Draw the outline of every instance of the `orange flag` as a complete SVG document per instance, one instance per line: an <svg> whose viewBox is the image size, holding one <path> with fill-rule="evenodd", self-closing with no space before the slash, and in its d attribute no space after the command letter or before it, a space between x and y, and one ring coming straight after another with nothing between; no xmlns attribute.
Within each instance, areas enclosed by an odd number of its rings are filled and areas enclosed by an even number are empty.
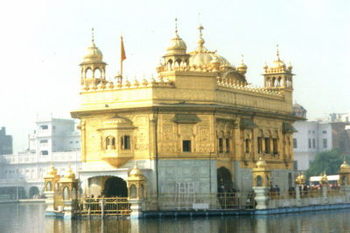
<svg viewBox="0 0 350 233"><path fill-rule="evenodd" d="M121 62L126 59L126 55L124 45L123 38L121 35Z"/></svg>

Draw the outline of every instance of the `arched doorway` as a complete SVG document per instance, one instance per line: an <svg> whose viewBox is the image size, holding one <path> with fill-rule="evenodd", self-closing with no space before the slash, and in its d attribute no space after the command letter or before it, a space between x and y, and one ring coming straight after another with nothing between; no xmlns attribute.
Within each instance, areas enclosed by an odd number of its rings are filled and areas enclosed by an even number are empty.
<svg viewBox="0 0 350 233"><path fill-rule="evenodd" d="M127 185L125 181L122 179L118 177L111 177L107 178L104 184L104 188L102 194L106 197L127 197L128 195Z"/></svg>
<svg viewBox="0 0 350 233"><path fill-rule="evenodd" d="M235 191L233 185L231 172L226 168L225 167L221 167L217 169L217 178L218 192L231 192Z"/></svg>
<svg viewBox="0 0 350 233"><path fill-rule="evenodd" d="M29 198L38 198L39 196L39 191L38 187L34 186L32 186L29 190Z"/></svg>
<svg viewBox="0 0 350 233"><path fill-rule="evenodd" d="M224 167L221 167L217 169L217 180L218 192L217 196L221 207L223 209L228 209L235 208L239 205L239 200L236 194L236 191L233 186L232 177L231 173L228 169Z"/></svg>

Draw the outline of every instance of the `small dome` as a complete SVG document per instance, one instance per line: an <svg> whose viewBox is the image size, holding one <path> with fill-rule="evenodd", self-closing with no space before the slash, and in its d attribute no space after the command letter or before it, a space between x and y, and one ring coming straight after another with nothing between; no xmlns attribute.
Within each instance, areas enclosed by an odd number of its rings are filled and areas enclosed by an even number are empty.
<svg viewBox="0 0 350 233"><path fill-rule="evenodd" d="M137 168L135 164L135 167L130 171L129 176L138 177L143 177L143 175L142 171L138 168Z"/></svg>
<svg viewBox="0 0 350 233"><path fill-rule="evenodd" d="M248 66L247 68L247 65L244 63L243 58L242 56L242 60L241 62L236 68L238 72L244 75L245 74L246 74Z"/></svg>
<svg viewBox="0 0 350 233"><path fill-rule="evenodd" d="M67 172L64 177L66 178L75 179L75 174L71 168L70 166Z"/></svg>
<svg viewBox="0 0 350 233"><path fill-rule="evenodd" d="M57 170L53 165L49 168L51 169L49 170L46 177L55 177L57 174Z"/></svg>
<svg viewBox="0 0 350 233"><path fill-rule="evenodd" d="M343 169L349 169L350 167L350 165L344 160L345 161L341 164L340 168Z"/></svg>
<svg viewBox="0 0 350 233"><path fill-rule="evenodd" d="M304 107L299 104L295 103L293 106L293 115L300 117L306 118L306 115L307 111Z"/></svg>
<svg viewBox="0 0 350 233"><path fill-rule="evenodd" d="M266 168L267 166L267 165L266 161L261 158L263 157L259 157L259 159L256 164L256 167L259 168Z"/></svg>
<svg viewBox="0 0 350 233"><path fill-rule="evenodd" d="M87 52L83 59L83 62L86 63L99 63L103 62L103 55L99 48L98 49L93 41L92 44L87 48Z"/></svg>
<svg viewBox="0 0 350 233"><path fill-rule="evenodd" d="M320 181L322 184L326 184L328 182L328 178L326 174L327 173L324 173L321 178Z"/></svg>
<svg viewBox="0 0 350 233"><path fill-rule="evenodd" d="M291 64L287 65L289 66L287 67L283 60L280 59L279 49L277 45L276 58L272 63L271 65L265 65L264 68L265 72L268 73L279 73L284 72L291 73L293 68Z"/></svg>
<svg viewBox="0 0 350 233"><path fill-rule="evenodd" d="M284 62L278 57L279 58L273 61L271 66L269 67L272 68L285 68L286 66Z"/></svg>
<svg viewBox="0 0 350 233"><path fill-rule="evenodd" d="M298 175L295 181L297 184L305 184L305 182L306 178L304 174L300 174L299 177Z"/></svg>
<svg viewBox="0 0 350 233"><path fill-rule="evenodd" d="M178 36L177 32L175 37L171 39L169 46L167 48L167 55L180 54L186 54L186 51L187 47L184 41Z"/></svg>

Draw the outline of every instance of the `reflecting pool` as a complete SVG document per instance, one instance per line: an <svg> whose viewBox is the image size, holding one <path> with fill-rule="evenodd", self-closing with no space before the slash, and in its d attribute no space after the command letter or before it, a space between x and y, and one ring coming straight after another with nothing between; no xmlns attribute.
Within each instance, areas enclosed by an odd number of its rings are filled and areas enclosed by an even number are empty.
<svg viewBox="0 0 350 233"><path fill-rule="evenodd" d="M317 212L310 212L299 214L294 214L263 216L246 216L198 218L181 218L145 219L141 220L115 219L106 219L102 220L98 218L74 220L67 220L44 217L45 208L44 204L0 204L0 232L3 233L103 233L205 233L238 233L242 232L247 233L287 233L291 232L316 233L350 233L350 210L327 211Z"/></svg>

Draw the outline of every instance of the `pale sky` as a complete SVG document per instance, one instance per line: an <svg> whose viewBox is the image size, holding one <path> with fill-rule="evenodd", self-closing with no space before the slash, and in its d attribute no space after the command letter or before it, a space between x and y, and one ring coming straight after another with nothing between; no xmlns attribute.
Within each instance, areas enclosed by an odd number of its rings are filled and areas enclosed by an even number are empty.
<svg viewBox="0 0 350 233"><path fill-rule="evenodd" d="M242 53L248 66L247 80L251 83L261 86L263 79L261 75L265 62L271 62L275 57L276 44L279 44L281 57L287 64L291 62L294 68L294 100L308 109L308 119L323 117L332 112L350 112L349 100L350 54L350 1L344 0L227 0L219 1L195 0L157 1L73 0L16 0L6 1L2 0L0 11L0 41L1 47L0 66L2 70L0 90L2 111L0 115L0 126L6 126L8 133L14 136L15 151L26 149L27 136L33 128L37 115L52 115L58 117L70 117L69 112L79 105L80 75L79 64L91 39L91 28L95 27L95 43L104 53L104 60L108 63L107 75L110 79L116 74L119 62L119 37L123 33L127 59L123 68L128 79L141 78L155 74L155 69L174 31L174 18L178 18L179 35L185 40L189 51L195 49L198 36L197 26L200 22L205 28L204 33L207 49L217 51L234 65L238 65Z"/></svg>

